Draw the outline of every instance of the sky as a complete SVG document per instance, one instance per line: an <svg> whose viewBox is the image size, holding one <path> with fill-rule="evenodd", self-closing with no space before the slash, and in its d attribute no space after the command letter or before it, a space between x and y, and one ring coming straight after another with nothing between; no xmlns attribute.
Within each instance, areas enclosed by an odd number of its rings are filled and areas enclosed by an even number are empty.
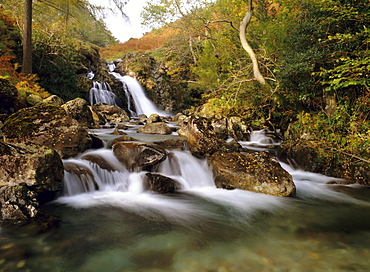
<svg viewBox="0 0 370 272"><path fill-rule="evenodd" d="M149 0L130 0L128 4L124 8L124 12L129 16L129 22L125 21L119 13L115 15L108 15L106 19L104 20L109 30L112 32L113 36L123 43L131 38L140 38L146 32L141 25L141 21L140 14L142 12L144 4ZM111 1L107 0L89 0L90 3L101 6L105 6L109 7ZM113 7L113 3L111 3L111 7Z"/></svg>

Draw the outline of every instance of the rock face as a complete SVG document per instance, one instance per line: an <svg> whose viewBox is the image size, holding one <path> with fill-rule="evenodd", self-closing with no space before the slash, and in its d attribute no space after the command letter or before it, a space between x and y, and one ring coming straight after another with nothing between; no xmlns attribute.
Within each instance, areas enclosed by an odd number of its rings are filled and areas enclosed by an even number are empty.
<svg viewBox="0 0 370 272"><path fill-rule="evenodd" d="M60 107L49 105L41 105L22 109L9 117L5 122L2 130L5 141L11 143L24 143L28 144L32 143L53 148L60 154L63 159L75 156L90 148L92 141L84 127L80 126L76 120L67 116L65 111Z"/></svg>
<svg viewBox="0 0 370 272"><path fill-rule="evenodd" d="M162 122L156 122L154 123L148 123L141 127L137 130L138 133L153 134L168 135L172 133L172 130L166 123Z"/></svg>
<svg viewBox="0 0 370 272"><path fill-rule="evenodd" d="M68 116L78 121L81 126L84 126L90 128L96 128L95 122L93 118L92 114L89 108L88 103L87 101L81 98L76 98L76 99L68 101L68 102L62 105L62 107L66 112Z"/></svg>
<svg viewBox="0 0 370 272"><path fill-rule="evenodd" d="M151 173L146 173L144 177L143 182L144 190L149 191L147 190L152 191L158 193L173 193L180 189L181 189L181 184L178 182L168 177L159 174Z"/></svg>
<svg viewBox="0 0 370 272"><path fill-rule="evenodd" d="M217 152L208 158L208 164L211 166L215 181L217 187L229 189L240 189L278 196L294 196L296 190L291 175L282 168L281 167L276 159L272 158L264 152L260 152L241 154L236 152L228 153Z"/></svg>
<svg viewBox="0 0 370 272"><path fill-rule="evenodd" d="M212 154L222 149L225 143L225 140L219 138L219 133L214 127L211 120L206 118L200 117L191 117L187 122L183 122L178 132L180 136L187 137L188 141L189 149L193 155L199 158Z"/></svg>
<svg viewBox="0 0 370 272"><path fill-rule="evenodd" d="M105 118L106 122L114 122L116 123L127 122L131 119L130 118L126 112L121 108L116 106L106 105L108 104L96 103L92 108L93 111L102 116Z"/></svg>
<svg viewBox="0 0 370 272"><path fill-rule="evenodd" d="M47 147L28 144L29 145L16 145L0 142L0 199L1 219L6 220L24 220L36 217L39 213L39 208L40 204L53 198L55 193L61 189L64 170L61 159L57 152Z"/></svg>
<svg viewBox="0 0 370 272"><path fill-rule="evenodd" d="M159 146L153 144L134 142L119 142L113 146L113 153L117 158L128 170L133 171L149 170L153 170L153 167L157 165L161 162L165 160L167 156L167 152Z"/></svg>

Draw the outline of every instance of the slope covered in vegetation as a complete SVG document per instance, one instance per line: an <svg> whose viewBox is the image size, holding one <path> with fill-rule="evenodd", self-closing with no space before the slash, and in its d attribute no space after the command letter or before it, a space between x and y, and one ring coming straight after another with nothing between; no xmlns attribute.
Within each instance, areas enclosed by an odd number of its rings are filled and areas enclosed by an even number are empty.
<svg viewBox="0 0 370 272"><path fill-rule="evenodd" d="M281 1L256 0L252 21L247 30L247 37L258 58L260 68L267 83L261 86L253 77L251 61L241 46L238 34L238 26L248 8L244 0L218 0L190 10L186 5L180 6L177 2L156 0L148 4L144 13L145 22L157 25L161 23L167 27L161 30L163 34L170 29L176 29L176 34L163 35L157 38L154 34L149 34L141 39L128 42L113 49L120 51L115 56L123 55L129 51L136 50L152 54L156 59L164 62L172 73L180 75L177 80L187 84L189 88L197 88L203 95L203 106L194 110L203 115L239 115L257 125L264 125L268 124L280 127L289 132L290 139L309 141L312 145L354 160L369 162L370 138L369 116L370 112L370 66L369 43L370 8L367 0L299 1L295 0ZM182 17L175 22L161 21L161 18L171 18ZM101 52L109 57L110 47ZM201 2L193 1L194 7Z"/></svg>

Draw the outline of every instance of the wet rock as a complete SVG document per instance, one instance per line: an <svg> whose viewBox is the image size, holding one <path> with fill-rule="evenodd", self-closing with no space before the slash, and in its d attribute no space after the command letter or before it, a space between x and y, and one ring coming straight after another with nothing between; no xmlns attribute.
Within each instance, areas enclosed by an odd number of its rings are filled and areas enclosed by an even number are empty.
<svg viewBox="0 0 370 272"><path fill-rule="evenodd" d="M141 127L137 130L138 133L153 134L168 135L172 133L172 130L166 123L162 122L157 122L155 123L148 123Z"/></svg>
<svg viewBox="0 0 370 272"><path fill-rule="evenodd" d="M151 170L161 162L165 160L167 156L167 152L159 146L153 144L134 142L119 142L113 146L113 150L114 154L117 158L128 170L132 171Z"/></svg>
<svg viewBox="0 0 370 272"><path fill-rule="evenodd" d="M290 174L283 169L275 158L270 157L266 152L258 152L242 154L234 152L232 153L227 153L217 152L207 159L208 163L212 169L216 186L221 188L232 189L240 189L278 196L294 196L296 189Z"/></svg>
<svg viewBox="0 0 370 272"><path fill-rule="evenodd" d="M112 148L116 143L128 141L138 141L138 140L130 136L126 135L122 135L122 136L116 138L110 142L108 144L108 148Z"/></svg>
<svg viewBox="0 0 370 272"><path fill-rule="evenodd" d="M225 141L219 138L219 134L215 130L211 119L200 117L191 117L188 122L182 124L178 132L180 136L187 137L189 149L193 155L199 158L209 155L221 150L225 149L224 145Z"/></svg>
<svg viewBox="0 0 370 272"><path fill-rule="evenodd" d="M94 154L88 153L82 156L81 155L81 159L88 161L91 163L98 165L100 168L106 170L110 172L118 171L122 170L123 167L122 166L120 167L111 162L109 162L104 158L101 156L97 154Z"/></svg>
<svg viewBox="0 0 370 272"><path fill-rule="evenodd" d="M120 130L116 127L113 131L112 134L113 135L126 135L126 133Z"/></svg>
<svg viewBox="0 0 370 272"><path fill-rule="evenodd" d="M31 143L50 147L54 149L60 154L63 159L75 156L91 147L92 140L85 128L79 125L76 120L68 116L64 110L60 107L49 105L39 105L37 106L22 109L12 115L6 120L2 129L3 136L6 142L11 143L24 143L29 144Z"/></svg>
<svg viewBox="0 0 370 272"><path fill-rule="evenodd" d="M77 98L72 100L71 100L66 103L62 105L62 107L66 112L68 116L78 121L81 126L84 126L90 128L98 128L100 127L96 125L91 112L89 108L88 103L87 101L81 98Z"/></svg>
<svg viewBox="0 0 370 272"><path fill-rule="evenodd" d="M98 190L99 186L94 177L94 176L89 168L83 165L67 161L68 162L64 162L64 170L78 177L78 179L74 179L74 181L82 182L82 184L74 184L75 189L80 187L80 193L82 193L88 191ZM64 193L68 194L71 192L66 192Z"/></svg>
<svg viewBox="0 0 370 272"><path fill-rule="evenodd" d="M144 176L143 182L144 190L163 194L168 193L173 193L181 189L181 184L177 181L174 180L170 178L159 174L151 173L146 173Z"/></svg>
<svg viewBox="0 0 370 272"><path fill-rule="evenodd" d="M97 136L94 134L89 134L92 140L91 148L93 149L97 149L102 148L104 147L104 143L102 139L101 139Z"/></svg>
<svg viewBox="0 0 370 272"><path fill-rule="evenodd" d="M15 186L6 186L0 187L0 203L1 215L0 219L3 220L9 221L13 223L21 223L31 219L35 219L38 214L39 210L39 204L37 200L37 193L22 185Z"/></svg>
<svg viewBox="0 0 370 272"><path fill-rule="evenodd" d="M147 119L146 123L147 121L148 125L149 123L153 123L162 122L162 118L157 114L151 114Z"/></svg>
<svg viewBox="0 0 370 272"><path fill-rule="evenodd" d="M165 140L153 142L156 144L160 146L165 149L174 150L183 150L187 149L187 140L185 139L163 139Z"/></svg>
<svg viewBox="0 0 370 272"><path fill-rule="evenodd" d="M123 109L119 107L101 103L97 103L91 108L98 114L99 114L105 118L107 122L112 122L116 123L127 122L131 119L128 115Z"/></svg>
<svg viewBox="0 0 370 272"><path fill-rule="evenodd" d="M40 215L40 205L54 198L56 193L62 189L63 167L62 162L58 153L48 147L29 144L27 145L17 145L6 143L0 141L0 199L1 219L6 220L20 221L34 218Z"/></svg>

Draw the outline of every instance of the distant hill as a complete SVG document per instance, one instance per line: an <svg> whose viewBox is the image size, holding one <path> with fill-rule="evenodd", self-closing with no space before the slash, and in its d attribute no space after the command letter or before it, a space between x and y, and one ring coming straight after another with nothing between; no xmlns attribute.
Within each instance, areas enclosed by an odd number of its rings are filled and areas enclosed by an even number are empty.
<svg viewBox="0 0 370 272"><path fill-rule="evenodd" d="M126 42L111 46L100 49L100 53L103 58L108 61L113 61L111 60L122 58L126 53L136 51L134 52L145 53L156 50L164 45L168 40L172 36L176 34L177 30L175 28L167 27L162 28L154 30L146 34L142 37L138 39L137 38L133 38Z"/></svg>

